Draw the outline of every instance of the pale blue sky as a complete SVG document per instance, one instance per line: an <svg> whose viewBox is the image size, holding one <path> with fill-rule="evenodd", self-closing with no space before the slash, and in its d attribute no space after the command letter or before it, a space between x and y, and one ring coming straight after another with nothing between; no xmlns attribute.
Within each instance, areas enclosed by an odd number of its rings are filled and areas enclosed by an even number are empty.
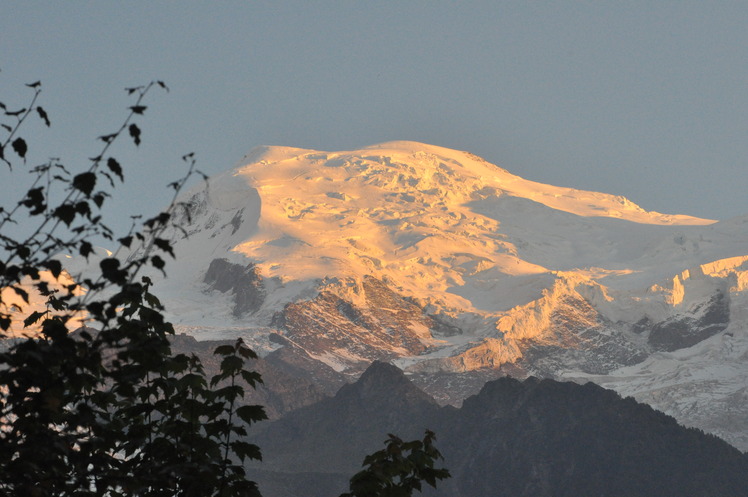
<svg viewBox="0 0 748 497"><path fill-rule="evenodd" d="M283 145L324 150L352 149L388 140L415 140L473 152L521 176L541 182L624 195L649 210L724 219L748 212L748 1L698 1L405 1L103 2L5 1L0 25L0 102L21 104L22 82L43 81L43 104L54 123L49 132L35 125L26 132L32 142L30 163L35 165L55 154L72 167L96 153L95 136L112 131L129 103L122 88L156 79L165 80L172 92L152 94L143 127L143 145L136 155L127 146L118 153L127 170L125 192L134 205L114 204L127 211L151 213L164 204L164 185L180 174L180 155L194 151L205 173L227 170L255 145ZM0 194L5 198L26 179L0 172Z"/></svg>

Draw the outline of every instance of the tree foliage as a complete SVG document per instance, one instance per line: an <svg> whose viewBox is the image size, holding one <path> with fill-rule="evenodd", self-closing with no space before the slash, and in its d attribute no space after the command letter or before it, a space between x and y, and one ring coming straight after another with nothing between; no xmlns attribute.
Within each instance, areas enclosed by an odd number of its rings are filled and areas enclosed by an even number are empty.
<svg viewBox="0 0 748 497"><path fill-rule="evenodd" d="M261 406L243 405L244 386L262 381L257 373L245 369L246 361L257 356L241 341L215 349L222 362L219 374L208 379L197 356L172 355L168 336L175 332L162 314L163 306L151 291L152 281L142 273L148 266L163 272L166 258L174 256L170 241L164 235L176 211L187 208L173 200L169 208L116 240L131 251L128 256L96 254L92 241L96 236L115 241L113 232L103 223L101 209L117 181L124 181L123 166L109 154L113 142L128 135L137 147L142 137L134 120L145 112L144 99L153 87L167 88L159 81L144 86L126 89L136 99L123 123L113 132L98 137L103 146L83 172L73 173L56 158L31 169L35 179L25 194L11 209L0 208L0 288L11 290L0 299L0 327L6 335L21 315L24 326L38 328L0 354L0 494L38 496L93 495L204 496L259 495L255 484L245 478L243 461L260 458L259 448L246 441L247 426L266 417ZM29 105L16 111L1 103L6 135L0 143L0 157L10 172L27 162L29 145L21 135L25 122L36 114L47 127L51 124L47 112L37 104L41 83L27 85L34 91ZM67 276L60 258L64 253L99 261L94 274ZM190 167L186 177L172 184L174 199L188 177L196 173L192 155L183 157ZM46 299L45 309L30 309L31 297L35 292ZM86 327L70 334L76 316L85 316ZM13 224L22 224L22 238L6 234ZM14 295L21 302L11 305L7 295Z"/></svg>
<svg viewBox="0 0 748 497"><path fill-rule="evenodd" d="M363 464L365 468L350 479L350 491L339 497L410 497L416 490L421 491L423 481L435 488L438 480L442 480L450 477L449 471L444 468L434 468L436 461L443 458L434 445L435 434L427 430L422 441L417 440L405 442L396 436L391 434L385 444L385 448L365 457Z"/></svg>

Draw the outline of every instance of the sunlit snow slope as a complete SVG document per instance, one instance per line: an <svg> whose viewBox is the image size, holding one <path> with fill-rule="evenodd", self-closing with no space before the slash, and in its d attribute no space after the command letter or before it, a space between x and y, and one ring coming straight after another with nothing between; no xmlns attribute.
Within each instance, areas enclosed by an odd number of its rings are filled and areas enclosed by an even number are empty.
<svg viewBox="0 0 748 497"><path fill-rule="evenodd" d="M696 398L693 379L704 375L723 386L722 396L735 396L738 382L748 380L745 296L748 273L748 217L722 222L646 211L623 197L545 185L520 178L469 153L412 142L389 142L354 151L328 152L281 147L261 147L253 150L233 169L186 193L183 197L195 210L183 226L190 236L175 232L177 258L158 289L176 325L201 339L244 335L264 354L280 347L292 347L341 371L359 372L372 358L390 359L416 374L447 373L464 375L485 370L557 377L591 377L657 405L678 416L684 399ZM449 402L473 392L459 392L452 383L433 384L432 392ZM667 395L652 394L655 382L669 371L673 375ZM719 433L734 441L743 427L734 424ZM685 420L706 427L697 414ZM703 373L681 371L692 364ZM728 342L731 354L721 355ZM707 412L696 404L695 413Z"/></svg>

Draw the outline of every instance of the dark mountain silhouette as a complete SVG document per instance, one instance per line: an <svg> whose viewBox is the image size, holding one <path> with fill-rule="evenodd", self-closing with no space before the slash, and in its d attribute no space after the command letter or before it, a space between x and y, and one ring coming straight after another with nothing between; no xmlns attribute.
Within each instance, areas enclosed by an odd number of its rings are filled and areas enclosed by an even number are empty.
<svg viewBox="0 0 748 497"><path fill-rule="evenodd" d="M466 400L461 409L445 417L445 422L437 427L442 433L443 452L454 475L455 495L472 496L633 496L727 496L748 495L748 457L716 437L678 425L674 419L630 398L623 399L614 392L590 383L583 385L531 378L523 382L506 377L486 384L479 394Z"/></svg>
<svg viewBox="0 0 748 497"><path fill-rule="evenodd" d="M364 455L380 448L388 432L406 439L419 438L427 427L437 432L437 444L454 478L440 484L437 491L426 491L426 495L469 497L496 496L748 496L748 457L721 440L694 429L683 428L672 418L642 404L590 383L583 385L531 378L522 382L506 377L487 383L480 393L466 400L461 408L441 407L409 381L398 367L375 361L356 383L343 386L335 396L291 412L255 432L253 440L263 448L264 462L250 469L266 497L336 495L345 489L347 478L360 467Z"/></svg>
<svg viewBox="0 0 748 497"><path fill-rule="evenodd" d="M355 383L344 385L335 396L289 413L278 421L269 425L257 435L257 442L263 448L264 462L260 468L284 471L298 466L300 454L304 461L301 465L305 471L352 474L359 469L364 456L374 448L378 448L389 432L396 433L400 436L414 438L421 436L426 424L435 422L441 409L433 399L412 384L397 367L381 362L374 362Z"/></svg>

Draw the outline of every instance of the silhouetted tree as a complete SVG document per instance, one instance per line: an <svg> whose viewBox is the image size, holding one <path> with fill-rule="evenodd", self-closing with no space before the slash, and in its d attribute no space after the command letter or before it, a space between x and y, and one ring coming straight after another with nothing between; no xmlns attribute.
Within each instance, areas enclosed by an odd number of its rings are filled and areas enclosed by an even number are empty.
<svg viewBox="0 0 748 497"><path fill-rule="evenodd" d="M165 319L158 298L150 292L151 280L141 274L147 266L164 272L166 256L174 256L170 241L163 236L176 211L188 208L175 200L188 177L196 173L193 155L183 157L190 167L186 176L171 185L175 194L170 207L115 241L130 250L127 257L97 254L92 242L97 236L114 241L114 234L104 223L100 211L116 182L124 179L123 166L109 154L112 144L126 135L138 146L142 135L135 121L146 109L144 99L154 87L167 88L161 81L125 90L135 99L124 122L114 132L99 136L102 147L85 170L74 175L57 158L30 170L36 179L17 204L0 210L0 288L5 289L0 300L0 327L6 334L18 320L37 331L15 341L0 357L0 490L3 495L55 496L74 495L142 495L155 496L260 495L255 484L244 477L243 460L260 458L259 448L245 441L247 425L265 418L262 407L241 404L245 384L253 386L261 380L257 373L245 369L246 360L257 356L240 341L214 350L221 358L220 373L208 379L197 356L172 355L168 337L175 331ZM0 144L0 156L9 174L26 164L29 146L21 134L28 119L35 114L49 127L50 117L37 102L42 85L38 82L28 85L34 92L29 105L14 111L0 103L6 121L1 125L7 134ZM70 253L98 263L95 273L68 276L59 257ZM46 299L45 309L27 309L35 293ZM22 225L20 238L11 236L6 229L15 224ZM82 316L86 327L70 333ZM10 295L20 301L11 306Z"/></svg>
<svg viewBox="0 0 748 497"><path fill-rule="evenodd" d="M339 497L410 497L415 490L421 491L423 481L436 489L437 480L442 480L450 477L450 473L446 468L434 468L436 461L442 458L440 453L433 444L435 437L434 433L427 430L422 441L417 440L405 442L396 436L391 434L385 444L386 448L365 457L363 464L365 468L350 479L350 491Z"/></svg>

